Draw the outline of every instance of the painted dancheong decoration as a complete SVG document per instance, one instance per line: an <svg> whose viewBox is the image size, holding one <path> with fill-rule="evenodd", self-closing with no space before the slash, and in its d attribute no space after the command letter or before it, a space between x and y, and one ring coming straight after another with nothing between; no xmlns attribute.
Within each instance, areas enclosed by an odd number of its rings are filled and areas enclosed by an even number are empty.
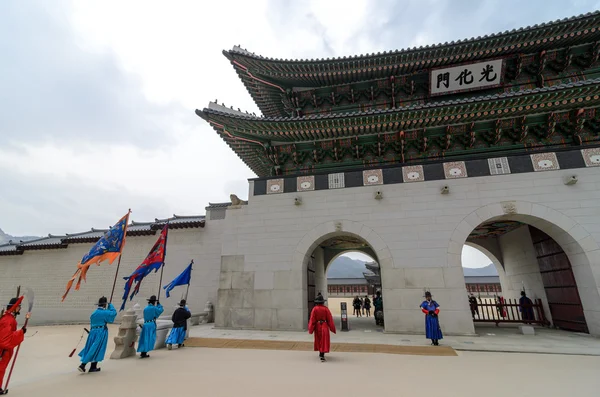
<svg viewBox="0 0 600 397"><path fill-rule="evenodd" d="M263 194L275 194L386 183L386 172L376 181L379 172L350 181L348 172L423 165L429 162L449 163L466 162L471 160L557 152L566 148L592 149L600 145L600 120L596 110L600 105L600 80L596 73L600 51L600 13L596 12L577 17L472 39L438 45L352 57L306 60L285 60L262 57L236 46L224 53L263 114L262 118L212 101L206 109L196 111L197 115L207 121L247 165L262 179L276 179ZM563 165L548 158L534 162L532 172L563 169ZM426 169L424 175L412 170L391 179L407 182L431 180ZM497 169L492 175L518 171L504 160L493 164ZM448 171L452 178L473 176L467 164L466 175L461 167ZM587 166L595 166L598 155L581 152ZM307 179L281 182L282 177L315 176L314 180ZM327 175L337 175L333 181Z"/></svg>

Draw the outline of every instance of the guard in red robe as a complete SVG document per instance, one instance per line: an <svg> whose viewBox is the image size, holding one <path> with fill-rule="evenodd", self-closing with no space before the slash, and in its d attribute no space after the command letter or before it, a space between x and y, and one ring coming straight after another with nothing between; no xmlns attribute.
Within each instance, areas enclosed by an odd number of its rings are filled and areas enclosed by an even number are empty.
<svg viewBox="0 0 600 397"><path fill-rule="evenodd" d="M308 326L309 334L314 334L314 351L319 351L320 362L326 362L325 353L329 353L330 349L330 331L336 334L336 328L330 311L324 304L325 301L320 292L314 300L315 306L312 310Z"/></svg>
<svg viewBox="0 0 600 397"><path fill-rule="evenodd" d="M7 306L7 310L0 319L0 395L6 394L8 390L2 390L1 388L4 383L4 379L5 373L13 354L13 349L21 343L23 342L26 330L25 326L21 329L17 330L17 325L16 316L20 314L21 304L23 297L18 298L12 298L10 302Z"/></svg>

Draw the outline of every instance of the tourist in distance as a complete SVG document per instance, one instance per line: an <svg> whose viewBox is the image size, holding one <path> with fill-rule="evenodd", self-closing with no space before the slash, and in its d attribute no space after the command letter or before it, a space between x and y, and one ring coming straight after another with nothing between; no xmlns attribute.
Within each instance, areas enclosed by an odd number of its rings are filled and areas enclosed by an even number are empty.
<svg viewBox="0 0 600 397"><path fill-rule="evenodd" d="M103 361L108 343L108 332L107 323L113 323L118 313L112 303L108 303L106 297L101 297L98 302L98 306L90 316L90 331L84 349L78 354L81 358L81 365L77 368L82 373L86 372L86 367L87 363L91 363L89 371L91 373L101 371L97 366L98 362Z"/></svg>
<svg viewBox="0 0 600 397"><path fill-rule="evenodd" d="M3 390L2 388L5 372L12 358L14 348L21 344L23 342L26 331L25 326L17 330L17 322L16 318L20 313L22 297L18 298L12 298L7 306L7 310L5 311L0 319L0 395L7 394L9 390ZM26 313L26 318L30 318L30 313Z"/></svg>
<svg viewBox="0 0 600 397"><path fill-rule="evenodd" d="M377 290L376 295L376 296L373 301L374 310L374 314L376 321L376 325L383 325L383 300L381 296L381 292Z"/></svg>
<svg viewBox="0 0 600 397"><path fill-rule="evenodd" d="M476 314L479 315L478 307L478 303L477 299L473 293L471 293L469 297L469 301L470 309L472 314L472 318L474 319Z"/></svg>
<svg viewBox="0 0 600 397"><path fill-rule="evenodd" d="M364 300L364 310L366 314L366 317L369 317L370 315L371 306L371 302L367 295L365 295Z"/></svg>
<svg viewBox="0 0 600 397"><path fill-rule="evenodd" d="M178 348L184 347L184 342L187 329L187 321L191 316L190 312L186 305L186 300L182 299L179 304L179 308L175 310L172 316L172 321L174 324L167 338L166 342L168 350L171 350L174 344L178 345Z"/></svg>
<svg viewBox="0 0 600 397"><path fill-rule="evenodd" d="M309 334L314 334L314 351L319 351L319 357L321 362L326 362L325 354L330 352L330 331L336 333L335 325L330 311L324 304L325 301L320 292L314 300L315 305L311 312L308 329Z"/></svg>
<svg viewBox="0 0 600 397"><path fill-rule="evenodd" d="M525 324L531 324L531 321L535 320L535 317L533 309L533 303L530 298L526 297L526 293L523 289L521 292L521 297L519 300L519 309L521 313L522 319Z"/></svg>
<svg viewBox="0 0 600 397"><path fill-rule="evenodd" d="M141 353L139 358L149 358L148 352L153 351L156 340L156 332L157 328L156 323L156 319L163 313L164 309L154 294L148 300L148 304L143 313L144 318L144 322L138 345L137 352Z"/></svg>
<svg viewBox="0 0 600 397"><path fill-rule="evenodd" d="M430 292L426 290L425 295L425 299L420 306L423 313L425 313L425 324L426 338L431 339L432 343L431 344L435 346L439 346L439 340L444 338L440 328L438 316L439 312L439 305L436 301L432 300L432 296Z"/></svg>
<svg viewBox="0 0 600 397"><path fill-rule="evenodd" d="M356 296L353 301L354 314L355 316L360 317L361 315L361 308L362 304L358 296Z"/></svg>

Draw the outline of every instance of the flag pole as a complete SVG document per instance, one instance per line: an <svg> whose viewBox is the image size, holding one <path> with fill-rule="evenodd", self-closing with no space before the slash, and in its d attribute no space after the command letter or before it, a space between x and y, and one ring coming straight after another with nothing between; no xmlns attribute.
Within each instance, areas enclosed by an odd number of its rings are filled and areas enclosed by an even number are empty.
<svg viewBox="0 0 600 397"><path fill-rule="evenodd" d="M161 300L160 299L160 296L161 290L164 267L166 262L167 244L168 240L168 231L169 223L167 220L166 228L167 226L167 231L165 239L165 245L164 250L163 263L161 267L161 271L158 289L158 296L157 301Z"/></svg>
<svg viewBox="0 0 600 397"><path fill-rule="evenodd" d="M185 295L185 299L187 302L188 297L189 289L191 282L191 271L190 273L190 282L188 283ZM194 262L192 258L191 265L192 265L190 270L193 270L193 266Z"/></svg>
<svg viewBox="0 0 600 397"><path fill-rule="evenodd" d="M114 279L110 298L109 303L112 303L112 301L119 271L122 255L122 250L121 253L120 252ZM131 209L129 209L128 212L126 224L123 239L124 237L125 240L127 231L129 218L129 214L131 213ZM123 250L124 246L122 246Z"/></svg>

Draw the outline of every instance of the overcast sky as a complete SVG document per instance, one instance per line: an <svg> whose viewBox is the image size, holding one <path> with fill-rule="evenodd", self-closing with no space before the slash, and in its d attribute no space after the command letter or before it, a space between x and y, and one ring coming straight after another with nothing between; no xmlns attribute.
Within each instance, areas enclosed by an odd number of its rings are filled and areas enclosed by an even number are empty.
<svg viewBox="0 0 600 397"><path fill-rule="evenodd" d="M596 10L599 1L486 1L382 0L372 1L344 0L284 1L128 1L8 0L0 1L0 228L12 235L38 235L71 233L111 225L132 207L132 220L146 221L178 214L203 214L207 203L227 201L230 193L247 198L247 179L255 176L204 121L195 116L194 109L205 107L212 99L259 114L254 103L221 51L237 44L260 55L283 58L316 58L360 54L443 42L506 30Z"/></svg>

